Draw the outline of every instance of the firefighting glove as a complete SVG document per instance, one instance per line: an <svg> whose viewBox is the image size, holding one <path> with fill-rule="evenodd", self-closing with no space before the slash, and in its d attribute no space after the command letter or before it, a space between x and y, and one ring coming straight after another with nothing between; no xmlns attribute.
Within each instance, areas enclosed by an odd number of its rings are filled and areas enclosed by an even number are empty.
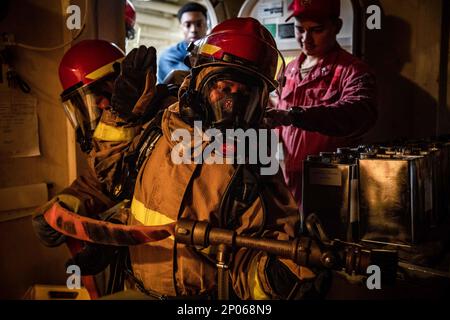
<svg viewBox="0 0 450 320"><path fill-rule="evenodd" d="M266 268L266 272L271 287L280 299L299 300L311 300L324 299L331 285L331 271L324 269L313 269L313 271L316 276L312 278L300 280L296 275L292 273L288 267L273 256L270 258Z"/></svg>
<svg viewBox="0 0 450 320"><path fill-rule="evenodd" d="M141 46L132 50L121 63L121 67L120 74L115 81L111 101L111 105L112 111L127 122L134 122L138 120L147 110L146 110L156 93L156 48Z"/></svg>
<svg viewBox="0 0 450 320"><path fill-rule="evenodd" d="M66 236L59 232L53 229L47 222L44 217L45 212L51 208L54 203L59 203L63 207L71 211L75 212L79 212L81 209L81 205L79 200L75 197L70 195L64 194L60 194L49 201L45 204L34 211L32 221L33 228L36 234L40 240L45 246L50 247L55 247L60 245L66 241Z"/></svg>
<svg viewBox="0 0 450 320"><path fill-rule="evenodd" d="M46 221L43 215L38 215L32 218L32 222L33 228L41 243L48 247L56 247L60 245L66 241L66 236L59 232L53 229Z"/></svg>
<svg viewBox="0 0 450 320"><path fill-rule="evenodd" d="M82 275L95 275L103 271L114 259L118 251L119 247L90 243L86 243L82 251L78 253L66 262L66 268L71 265L77 265L80 269Z"/></svg>

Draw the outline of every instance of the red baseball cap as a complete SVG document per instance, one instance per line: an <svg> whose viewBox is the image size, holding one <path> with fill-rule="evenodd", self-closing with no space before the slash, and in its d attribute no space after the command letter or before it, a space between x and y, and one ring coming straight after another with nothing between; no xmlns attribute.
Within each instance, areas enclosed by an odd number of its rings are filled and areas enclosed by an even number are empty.
<svg viewBox="0 0 450 320"><path fill-rule="evenodd" d="M335 18L340 16L340 0L293 0L293 2L289 5L288 10L294 12L285 20L287 21L293 17L308 18L314 20L320 20L330 18Z"/></svg>

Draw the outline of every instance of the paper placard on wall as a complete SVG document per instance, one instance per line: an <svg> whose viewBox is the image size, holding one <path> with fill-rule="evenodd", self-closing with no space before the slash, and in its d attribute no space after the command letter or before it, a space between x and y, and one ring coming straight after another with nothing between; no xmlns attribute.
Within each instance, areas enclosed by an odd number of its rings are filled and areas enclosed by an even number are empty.
<svg viewBox="0 0 450 320"><path fill-rule="evenodd" d="M282 17L283 15L283 2L281 1L263 1L258 4L257 13L258 17L262 19L267 18L271 18Z"/></svg>
<svg viewBox="0 0 450 320"><path fill-rule="evenodd" d="M0 157L4 158L17 157L31 157L40 155L37 110L36 112L37 99L29 94L22 93L21 91L11 89L9 90L0 90Z"/></svg>

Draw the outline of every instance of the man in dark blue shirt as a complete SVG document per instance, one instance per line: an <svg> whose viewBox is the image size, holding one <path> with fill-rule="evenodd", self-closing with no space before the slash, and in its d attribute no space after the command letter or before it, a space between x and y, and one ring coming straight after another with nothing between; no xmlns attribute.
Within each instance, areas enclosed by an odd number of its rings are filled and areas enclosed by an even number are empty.
<svg viewBox="0 0 450 320"><path fill-rule="evenodd" d="M206 35L207 27L207 9L198 3L190 2L180 8L177 15L180 22L184 37L184 40L165 50L160 56L158 64L158 69L157 80L160 84L172 70L189 70L189 67L184 64L184 59L187 53L187 48L190 42L196 41Z"/></svg>

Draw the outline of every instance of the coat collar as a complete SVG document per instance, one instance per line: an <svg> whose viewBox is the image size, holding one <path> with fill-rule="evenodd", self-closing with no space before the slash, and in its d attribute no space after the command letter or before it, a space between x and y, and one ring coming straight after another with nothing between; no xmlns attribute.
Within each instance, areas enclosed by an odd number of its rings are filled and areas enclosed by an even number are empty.
<svg viewBox="0 0 450 320"><path fill-rule="evenodd" d="M306 55L303 53L298 57L289 65L289 69L287 70L287 74L291 76L295 76L299 86L305 85L320 78L326 77L334 70L338 57L343 49L337 44L326 56L319 60L317 64L308 74L304 79L300 79L300 69L301 65L306 58Z"/></svg>

